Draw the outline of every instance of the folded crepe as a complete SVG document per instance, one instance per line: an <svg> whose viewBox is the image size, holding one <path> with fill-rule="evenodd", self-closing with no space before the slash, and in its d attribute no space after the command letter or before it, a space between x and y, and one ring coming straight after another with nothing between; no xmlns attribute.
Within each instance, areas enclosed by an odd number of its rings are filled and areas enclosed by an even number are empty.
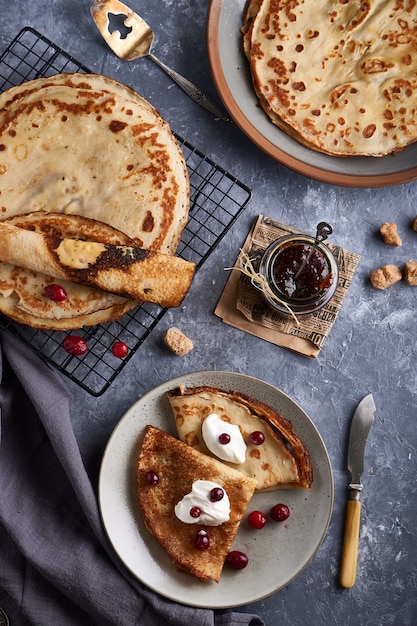
<svg viewBox="0 0 417 626"><path fill-rule="evenodd" d="M143 515L146 527L168 554L177 569L188 573L204 582L211 580L219 582L226 557L229 551L256 486L256 480L233 468L228 467L218 460L199 452L192 447L154 426L147 425L137 462L137 494ZM206 522L187 523L178 517L175 511L176 506L185 496L189 499L196 481L207 481L222 488L230 501L230 514L227 520L217 525L211 525ZM210 543L206 550L198 550L195 546L195 539L198 532L203 530L208 534ZM158 477L157 483L147 481L147 474L154 471ZM210 511L214 503L206 499L206 510ZM199 506L204 506L204 500L199 500Z"/></svg>
<svg viewBox="0 0 417 626"><path fill-rule="evenodd" d="M0 226L0 261L22 267L54 277L89 286L130 298L154 303L166 307L175 307L180 305L190 286L195 272L195 264L171 255L159 253L134 246L117 245L59 237L54 234L43 234L2 222Z"/></svg>
<svg viewBox="0 0 417 626"><path fill-rule="evenodd" d="M225 423L237 426L247 446L244 462L235 463L223 460L222 462L257 480L257 491L300 488L311 489L313 481L313 469L310 455L306 446L293 429L292 423L274 409L261 401L234 390L223 390L215 387L205 386L190 388L180 386L166 393L172 410L179 438L197 450L207 455L216 456L208 447L202 431L204 422L208 415L214 414ZM254 444L250 437L255 431L264 434L264 442L260 445Z"/></svg>

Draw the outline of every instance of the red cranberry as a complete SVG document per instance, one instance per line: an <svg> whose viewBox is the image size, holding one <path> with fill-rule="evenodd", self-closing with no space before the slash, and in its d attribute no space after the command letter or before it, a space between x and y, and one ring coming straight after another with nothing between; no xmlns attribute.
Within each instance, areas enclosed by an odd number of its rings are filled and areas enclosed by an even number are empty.
<svg viewBox="0 0 417 626"><path fill-rule="evenodd" d="M248 517L248 522L252 527L256 529L260 529L264 527L265 526L267 522L267 518L266 517L261 511L255 510L250 513Z"/></svg>
<svg viewBox="0 0 417 626"><path fill-rule="evenodd" d="M201 513L201 509L199 507L195 506L190 509L190 516L194 518L196 518L200 517Z"/></svg>
<svg viewBox="0 0 417 626"><path fill-rule="evenodd" d="M223 445L225 445L229 443L231 439L230 435L227 433L223 433L219 435L219 442Z"/></svg>
<svg viewBox="0 0 417 626"><path fill-rule="evenodd" d="M45 286L43 291L45 296L49 299L53 301L58 302L64 301L67 297L67 293L65 289L60 285L52 283Z"/></svg>
<svg viewBox="0 0 417 626"><path fill-rule="evenodd" d="M153 471L148 471L145 477L148 484L155 485L159 483L159 477L157 473Z"/></svg>
<svg viewBox="0 0 417 626"><path fill-rule="evenodd" d="M286 505L281 503L277 503L270 511L270 515L273 520L279 522L284 521L289 517L290 513L289 507Z"/></svg>
<svg viewBox="0 0 417 626"><path fill-rule="evenodd" d="M197 532L194 542L195 547L199 550L206 550L208 549L210 544L210 540L207 531L203 529L202 529Z"/></svg>
<svg viewBox="0 0 417 626"><path fill-rule="evenodd" d="M70 354L75 355L81 355L85 353L88 349L87 342L82 338L75 335L69 335L65 337L62 343L63 348Z"/></svg>
<svg viewBox="0 0 417 626"><path fill-rule="evenodd" d="M123 342L121 341L116 341L112 346L111 350L113 355L118 358L123 358L128 354L129 350L128 346Z"/></svg>
<svg viewBox="0 0 417 626"><path fill-rule="evenodd" d="M265 434L260 431L255 431L250 435L250 439L254 445L261 445L264 443L265 439Z"/></svg>
<svg viewBox="0 0 417 626"><path fill-rule="evenodd" d="M224 492L223 489L219 488L213 488L210 493L210 499L212 502L216 502L222 500L224 496Z"/></svg>
<svg viewBox="0 0 417 626"><path fill-rule="evenodd" d="M228 566L234 569L244 569L248 564L248 558L246 554L242 552L238 551L232 551L227 554L225 562Z"/></svg>

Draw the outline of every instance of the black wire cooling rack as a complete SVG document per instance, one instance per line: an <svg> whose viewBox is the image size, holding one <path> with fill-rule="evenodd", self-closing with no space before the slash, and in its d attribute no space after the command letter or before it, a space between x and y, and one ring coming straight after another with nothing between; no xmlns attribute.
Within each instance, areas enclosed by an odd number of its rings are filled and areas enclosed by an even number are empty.
<svg viewBox="0 0 417 626"><path fill-rule="evenodd" d="M85 328L75 333L87 340L89 350L81 357L71 356L62 347L62 342L68 332L38 330L19 324L0 314L0 327L8 331L65 375L95 397L102 395L160 321L167 309L145 303L136 309L126 314L116 322ZM190 179L190 210L188 223L184 231L177 253L182 258L196 263L198 269L235 222L251 198L250 189L182 138L176 135L185 156ZM29 27L24 27L17 35L0 57L0 92L29 80L66 72L90 73L89 69L40 33ZM111 347L115 341L123 341L129 348L129 354L122 360L113 356Z"/></svg>

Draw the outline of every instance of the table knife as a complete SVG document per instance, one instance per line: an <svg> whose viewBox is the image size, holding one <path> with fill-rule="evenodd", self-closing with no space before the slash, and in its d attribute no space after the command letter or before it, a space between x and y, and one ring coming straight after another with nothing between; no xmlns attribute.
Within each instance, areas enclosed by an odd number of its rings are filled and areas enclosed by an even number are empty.
<svg viewBox="0 0 417 626"><path fill-rule="evenodd" d="M359 541L360 519L361 506L360 497L362 488L361 477L364 467L365 448L368 435L374 419L375 406L372 394L368 394L358 405L353 416L350 430L348 450L348 469L351 474L351 481L349 485L349 499L347 505L340 574L340 585L345 588L350 588L355 584Z"/></svg>

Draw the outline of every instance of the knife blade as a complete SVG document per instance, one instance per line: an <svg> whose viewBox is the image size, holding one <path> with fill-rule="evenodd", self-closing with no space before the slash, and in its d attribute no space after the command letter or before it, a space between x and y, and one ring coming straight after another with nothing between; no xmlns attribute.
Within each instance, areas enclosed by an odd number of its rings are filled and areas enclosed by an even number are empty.
<svg viewBox="0 0 417 626"><path fill-rule="evenodd" d="M374 420L375 406L372 394L368 394L358 405L353 416L350 429L348 452L348 469L351 475L351 480L348 486L349 490L349 499L347 505L340 574L340 585L345 588L350 588L354 585L356 578L357 561L359 542L360 520L361 505L360 496L363 486L361 482L361 478L364 468L365 448L370 429Z"/></svg>

